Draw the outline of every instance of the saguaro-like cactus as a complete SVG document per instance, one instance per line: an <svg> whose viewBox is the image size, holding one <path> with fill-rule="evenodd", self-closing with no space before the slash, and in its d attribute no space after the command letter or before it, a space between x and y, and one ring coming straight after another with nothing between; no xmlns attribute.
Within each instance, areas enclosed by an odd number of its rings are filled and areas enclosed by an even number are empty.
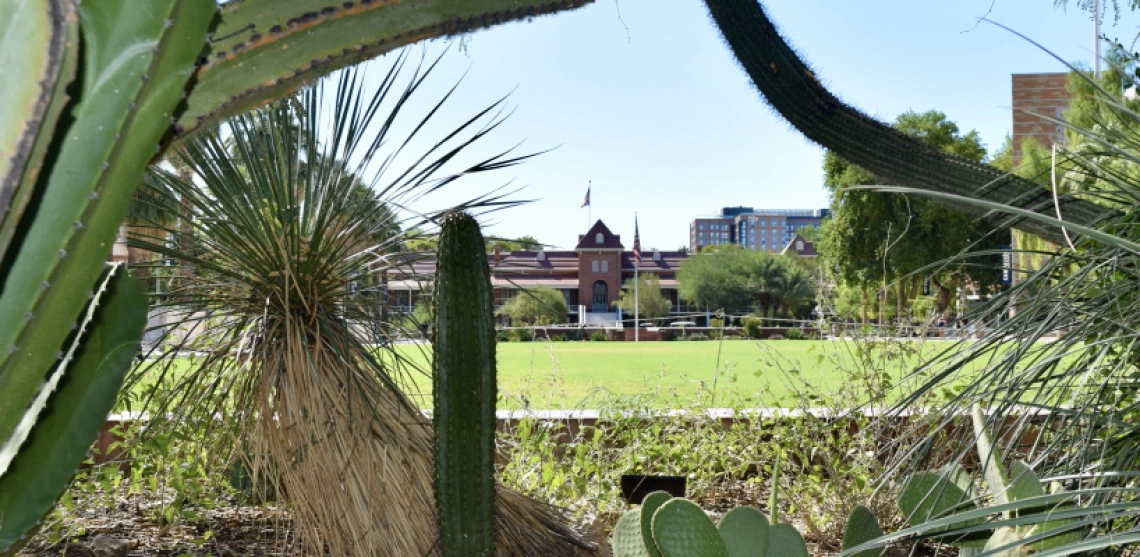
<svg viewBox="0 0 1140 557"><path fill-rule="evenodd" d="M435 283L436 322L433 327L433 416L436 502L443 553L447 557L491 556L495 548L494 524L495 483L494 478L494 441L496 426L495 406L497 397L495 339L492 291L483 238L476 220L466 213L452 212L442 217Z"/></svg>
<svg viewBox="0 0 1140 557"><path fill-rule="evenodd" d="M767 102L791 124L809 139L873 173L887 184L992 201L1054 216L1052 193L1036 184L983 163L976 163L928 146L921 141L908 136L844 103L830 93L783 39L757 0L705 0L709 11L731 49ZM1065 220L1082 225L1090 225L1110 214L1112 210L1069 196L1062 196L1061 203ZM1012 223L1015 227L1058 243L1064 242L1060 230L1032 219ZM971 204L956 204L959 209L981 216L987 211Z"/></svg>
<svg viewBox="0 0 1140 557"><path fill-rule="evenodd" d="M331 4L314 0L247 0L228 2L221 11L214 0L28 0L0 0L0 47L4 54L4 79L0 81L0 463L0 486L13 481L34 444L41 422L59 418L67 431L54 431L83 449L53 455L50 468L73 471L98 430L85 427L101 420L91 409L111 407L92 384L90 397L101 405L88 407L83 423L60 418L66 407L43 400L54 384L82 385L67 379L78 367L60 365L95 288L143 170L174 139L280 95L333 70L419 40L575 7L589 0L423 0L415 2L360 1ZM24 535L27 522L0 508L0 552ZM37 477L38 494L61 492L69 474ZM27 506L18 517L40 513L39 507Z"/></svg>

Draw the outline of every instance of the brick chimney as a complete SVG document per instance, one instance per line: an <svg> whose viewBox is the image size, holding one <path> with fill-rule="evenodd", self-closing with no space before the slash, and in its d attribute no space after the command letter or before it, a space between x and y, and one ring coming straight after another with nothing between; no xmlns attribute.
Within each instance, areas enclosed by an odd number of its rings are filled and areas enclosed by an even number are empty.
<svg viewBox="0 0 1140 557"><path fill-rule="evenodd" d="M496 242L493 247L493 261L496 265L500 263L501 259L501 246Z"/></svg>

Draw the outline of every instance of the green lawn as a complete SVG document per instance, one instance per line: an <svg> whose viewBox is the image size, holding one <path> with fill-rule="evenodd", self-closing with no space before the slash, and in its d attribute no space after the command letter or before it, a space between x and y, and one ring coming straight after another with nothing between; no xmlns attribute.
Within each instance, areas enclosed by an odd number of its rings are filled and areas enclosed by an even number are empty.
<svg viewBox="0 0 1140 557"><path fill-rule="evenodd" d="M713 340L690 342L519 342L498 344L500 409L530 408L535 409L606 408L618 403L664 407L704 406L795 407L804 399L811 406L823 406L811 400L811 393L833 394L846 387L850 395L839 403L852 406L867 400L865 391L850 392L862 384L858 376L872 371L895 380L919 366L924 360L955 345L949 342L895 342L873 346L847 341L763 341L727 340L721 343ZM422 407L430 407L431 379L424 373L410 373L402 376L409 392ZM417 368L428 369L430 345L397 345L397 350ZM181 376L193 364L190 358L174 362L174 376ZM149 386L146 381L134 389L140 394ZM896 390L890 397L897 398L900 391Z"/></svg>
<svg viewBox="0 0 1140 557"><path fill-rule="evenodd" d="M794 406L800 393L815 392L835 393L842 385L858 384L849 374L854 370L878 369L896 379L915 368L921 361L953 345L944 342L898 343L894 350L877 349L859 357L855 343L839 341L762 341L728 340L722 343L714 341L684 342L527 342L498 344L499 389L503 397L500 408L598 408L618 397L646 396L651 406L697 404L728 406L735 395L737 402L752 406L781 407ZM406 345L398 347L406 357L426 367L428 346ZM425 377L415 378L415 392L423 406L430 406L430 381ZM710 400L714 378L719 400ZM911 354L894 353L901 346Z"/></svg>

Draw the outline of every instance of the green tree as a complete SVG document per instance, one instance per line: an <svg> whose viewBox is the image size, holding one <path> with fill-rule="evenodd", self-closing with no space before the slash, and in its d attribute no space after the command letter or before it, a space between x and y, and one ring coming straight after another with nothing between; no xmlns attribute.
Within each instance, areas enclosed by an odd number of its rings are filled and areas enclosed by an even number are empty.
<svg viewBox="0 0 1140 557"><path fill-rule="evenodd" d="M502 238L488 238L486 242L486 248L488 252L492 251L496 245L504 252L521 251L537 251L543 249L543 244L532 236L526 235L513 240Z"/></svg>
<svg viewBox="0 0 1140 557"><path fill-rule="evenodd" d="M770 291L772 296L777 300L785 318L796 317L816 295L816 290L811 278L806 271L798 267L790 265L782 268L780 273L774 278Z"/></svg>
<svg viewBox="0 0 1140 557"><path fill-rule="evenodd" d="M747 253L753 253L737 245L729 244L709 247L683 261L677 275L679 286L679 295L685 300L707 309L733 311L745 305L752 299L754 290L749 280L750 276L745 264Z"/></svg>
<svg viewBox="0 0 1140 557"><path fill-rule="evenodd" d="M626 315L633 315L636 304L639 318L651 319L668 316L671 305L670 301L665 297L660 287L659 277L651 273L641 274L638 280L638 289L636 303L634 294L634 281L631 277L624 282L618 301L614 302Z"/></svg>
<svg viewBox="0 0 1140 557"><path fill-rule="evenodd" d="M568 315L568 307L561 292L544 286L530 289L524 289L516 296L503 305L497 314L509 317L514 324L529 325L545 325L565 322Z"/></svg>
<svg viewBox="0 0 1140 557"><path fill-rule="evenodd" d="M847 189L852 186L877 184L879 180L861 168L829 152L824 159L825 185L832 194L832 216L821 229L821 251L839 281L860 287L866 300L869 288L877 289L883 303L890 282L905 280L905 284L895 289L898 314L902 315L906 299L915 297L920 279L910 274L963 253L996 249L1008 241L1008 235L960 210L926 198ZM909 111L898 116L895 128L932 146L972 161L984 161L987 152L976 131L964 133L939 110L920 113ZM951 292L959 285L968 281L986 290L998 283L998 257L974 257L958 258L932 273L933 284L940 290L938 311L944 312L949 305Z"/></svg>

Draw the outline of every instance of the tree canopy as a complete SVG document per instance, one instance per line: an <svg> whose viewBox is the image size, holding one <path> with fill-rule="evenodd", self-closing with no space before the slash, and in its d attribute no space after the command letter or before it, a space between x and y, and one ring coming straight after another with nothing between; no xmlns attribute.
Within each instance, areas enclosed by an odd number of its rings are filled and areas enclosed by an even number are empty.
<svg viewBox="0 0 1140 557"><path fill-rule="evenodd" d="M828 152L824 160L825 184L832 196L832 214L821 230L820 251L839 280L851 285L880 286L936 264L942 264L923 273L931 275L943 294L940 311L946 310L950 286L968 280L984 289L996 284L1000 280L998 256L960 256L965 253L998 249L1008 241L1008 234L942 202L919 196L902 195L847 189L853 186L878 184L878 180L864 169ZM941 112L932 110L922 113L910 111L899 115L894 128L938 148L980 163L986 158L986 151L976 130L964 133ZM899 305L903 303L906 289L899 289Z"/></svg>
<svg viewBox="0 0 1140 557"><path fill-rule="evenodd" d="M619 298L615 303L626 315L634 315L635 304L640 318L650 319L667 316L671 307L671 303L664 295L660 287L660 281L658 275L651 273L642 273L638 279L638 289L636 303L634 293L634 278L627 279L623 285Z"/></svg>
<svg viewBox="0 0 1140 557"><path fill-rule="evenodd" d="M810 274L799 265L795 258L750 250L734 244L709 247L685 260L678 273L679 293L683 299L709 309L725 310L732 312L753 302L764 316L771 310L781 311L786 315L793 315L804 307L804 303L815 296L816 287Z"/></svg>
<svg viewBox="0 0 1140 557"><path fill-rule="evenodd" d="M559 291L546 287L537 287L522 290L499 310L498 314L509 317L515 325L542 325L560 323L566 321L568 314L568 307L563 296Z"/></svg>

